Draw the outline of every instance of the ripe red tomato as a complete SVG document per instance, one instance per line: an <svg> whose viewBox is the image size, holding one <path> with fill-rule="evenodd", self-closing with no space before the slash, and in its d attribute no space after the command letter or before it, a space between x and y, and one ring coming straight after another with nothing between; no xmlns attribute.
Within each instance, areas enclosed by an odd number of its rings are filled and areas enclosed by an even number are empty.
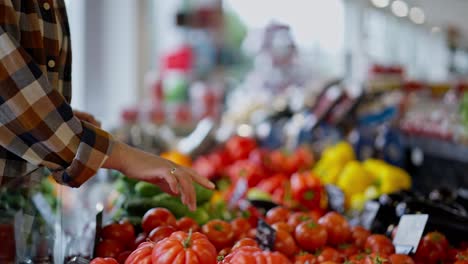
<svg viewBox="0 0 468 264"><path fill-rule="evenodd" d="M376 253L371 253L371 254L366 256L363 263L366 264L391 264L389 260L389 259L388 255L384 254Z"/></svg>
<svg viewBox="0 0 468 264"><path fill-rule="evenodd" d="M252 228L248 220L244 218L237 218L232 221L231 220L231 225L234 232L234 238L237 240L241 238L246 237L250 229Z"/></svg>
<svg viewBox="0 0 468 264"><path fill-rule="evenodd" d="M245 159L249 157L250 152L257 148L257 144L255 140L251 138L238 136L234 136L227 141L225 145L225 149L229 154L232 159L237 160L241 160Z"/></svg>
<svg viewBox="0 0 468 264"><path fill-rule="evenodd" d="M414 258L415 258L416 262L420 262L430 264L445 260L447 256L448 246L448 242L445 236L438 232L430 232L424 236L421 242L420 242Z"/></svg>
<svg viewBox="0 0 468 264"><path fill-rule="evenodd" d="M125 251L121 253L120 253L118 257L117 258L117 262L120 264L125 264L126 260L130 255L133 252L131 251Z"/></svg>
<svg viewBox="0 0 468 264"><path fill-rule="evenodd" d="M117 223L113 223L104 227L103 228L101 232L101 236L103 239L114 240L119 241L128 245L135 239L135 231L133 226L130 222L126 221L125 222Z"/></svg>
<svg viewBox="0 0 468 264"><path fill-rule="evenodd" d="M383 235L377 234L373 234L367 238L365 245L365 248L369 250L374 253L389 255L393 254L395 253L395 249L391 240L385 236Z"/></svg>
<svg viewBox="0 0 468 264"><path fill-rule="evenodd" d="M319 219L319 223L326 228L328 236L328 244L335 246L348 242L351 237L351 230L349 225L347 221L343 216L338 213L334 212L330 212L325 215Z"/></svg>
<svg viewBox="0 0 468 264"><path fill-rule="evenodd" d="M97 244L96 255L98 257L106 257L117 258L119 254L125 250L125 246L119 241L113 240L103 240Z"/></svg>
<svg viewBox="0 0 468 264"><path fill-rule="evenodd" d="M187 233L180 231L178 231L173 233L170 237L163 240L156 244L154 247L152 255L153 264L216 264L217 260L217 252L213 244L208 240L206 236L198 232L192 233Z"/></svg>
<svg viewBox="0 0 468 264"><path fill-rule="evenodd" d="M92 264L120 264L113 258L103 258L99 257L94 259L89 263Z"/></svg>
<svg viewBox="0 0 468 264"><path fill-rule="evenodd" d="M176 226L176 219L172 213L168 210L165 208L154 208L146 212L142 220L142 227L144 231L148 233L155 228L161 226L165 226L169 225L172 226Z"/></svg>
<svg viewBox="0 0 468 264"><path fill-rule="evenodd" d="M326 261L324 262L320 263L322 264L340 264L338 262L332 261Z"/></svg>
<svg viewBox="0 0 468 264"><path fill-rule="evenodd" d="M317 224L312 220L310 220L299 224L295 229L294 236L299 246L303 249L307 251L313 251L326 245L328 235L326 229L318 224Z"/></svg>
<svg viewBox="0 0 468 264"><path fill-rule="evenodd" d="M288 225L290 225L293 230L301 223L311 220L313 220L312 216L308 213L302 212L293 212L295 213L291 213L288 220Z"/></svg>
<svg viewBox="0 0 468 264"><path fill-rule="evenodd" d="M250 238L255 239L256 237L256 230L257 229L253 228L249 230L247 234L247 237Z"/></svg>
<svg viewBox="0 0 468 264"><path fill-rule="evenodd" d="M281 229L286 231L290 233L292 233L294 230L294 228L293 228L285 222L277 222L270 226L276 230Z"/></svg>
<svg viewBox="0 0 468 264"><path fill-rule="evenodd" d="M234 232L232 226L228 222L221 220L212 220L202 226L202 232L208 239L212 243L213 243L217 250L220 250L224 248L232 245L234 238Z"/></svg>
<svg viewBox="0 0 468 264"><path fill-rule="evenodd" d="M354 244L342 244L338 246L338 248L339 252L347 258L348 258L358 253L359 252L359 248Z"/></svg>
<svg viewBox="0 0 468 264"><path fill-rule="evenodd" d="M274 246L274 250L280 252L289 257L293 256L297 253L298 249L293 237L289 234L291 233L281 229L276 231L276 237Z"/></svg>
<svg viewBox="0 0 468 264"><path fill-rule="evenodd" d="M231 252L231 248L227 247L228 248L225 248L218 252L218 256L222 256L222 257L226 256Z"/></svg>
<svg viewBox="0 0 468 264"><path fill-rule="evenodd" d="M290 214L290 210L284 207L276 207L269 210L266 215L266 222L271 225L277 222L288 222L288 221Z"/></svg>
<svg viewBox="0 0 468 264"><path fill-rule="evenodd" d="M199 226L197 222L193 219L188 217L183 217L176 221L176 226L179 231L190 232L188 231L192 230L192 232L198 232L200 227Z"/></svg>
<svg viewBox="0 0 468 264"><path fill-rule="evenodd" d="M394 254L389 257L389 259L391 264L415 264L415 263L412 258L406 255L402 254Z"/></svg>
<svg viewBox="0 0 468 264"><path fill-rule="evenodd" d="M153 264L152 261L152 254L155 243L151 242L145 242L140 244L138 248L130 254L125 262L125 264Z"/></svg>
<svg viewBox="0 0 468 264"><path fill-rule="evenodd" d="M306 254L300 254L296 256L295 256L294 260L294 264L314 264L318 263L317 258L313 255L309 253L304 253Z"/></svg>
<svg viewBox="0 0 468 264"><path fill-rule="evenodd" d="M363 264L365 260L366 256L364 253L359 253L357 254L356 254L352 256L348 259L348 262L350 262L350 264Z"/></svg>
<svg viewBox="0 0 468 264"><path fill-rule="evenodd" d="M220 264L266 264L264 263L273 264L291 264L288 258L282 254L278 252L271 252L263 251L257 247L251 247L247 246L239 248L228 255L224 259Z"/></svg>
<svg viewBox="0 0 468 264"><path fill-rule="evenodd" d="M141 233L135 238L134 243L132 249L136 249L139 245L147 240L147 234L145 233Z"/></svg>
<svg viewBox="0 0 468 264"><path fill-rule="evenodd" d="M176 228L175 228L171 226L159 226L154 229L149 233L148 238L155 243L156 243L170 236L173 232L177 231Z"/></svg>
<svg viewBox="0 0 468 264"><path fill-rule="evenodd" d="M327 261L341 262L342 261L342 257L340 253L335 249L330 247L325 247L320 253L318 256L318 260L320 264L321 263Z"/></svg>
<svg viewBox="0 0 468 264"><path fill-rule="evenodd" d="M235 243L233 247L232 246L232 251L236 250L238 248L247 246L258 247L258 243L254 239L250 238L243 238L241 239Z"/></svg>
<svg viewBox="0 0 468 264"><path fill-rule="evenodd" d="M360 249L363 249L365 245L365 243L367 239L371 234L371 232L364 228L360 226L355 226L351 228L352 237L352 241L353 239L355 245Z"/></svg>

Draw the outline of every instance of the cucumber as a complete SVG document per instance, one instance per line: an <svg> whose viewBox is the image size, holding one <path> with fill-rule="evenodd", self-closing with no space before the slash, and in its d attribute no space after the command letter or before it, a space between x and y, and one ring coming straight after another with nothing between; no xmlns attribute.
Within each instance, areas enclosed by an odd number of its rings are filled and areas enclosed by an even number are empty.
<svg viewBox="0 0 468 264"><path fill-rule="evenodd" d="M178 218L186 215L189 211L187 207L181 202L179 198L171 196L165 193L163 193L158 195L151 198L137 198L131 199L126 202L124 206L129 215L134 216L142 216L149 210L153 208L161 207L165 208L169 210Z"/></svg>
<svg viewBox="0 0 468 264"><path fill-rule="evenodd" d="M211 198L214 192L215 191L213 191L202 186L196 183L194 183L195 193L196 193L197 205L201 205L209 201L210 201Z"/></svg>
<svg viewBox="0 0 468 264"><path fill-rule="evenodd" d="M157 186L153 184L141 181L137 183L136 183L134 187L135 192L138 196L143 197L152 197L154 196L162 193L162 190Z"/></svg>

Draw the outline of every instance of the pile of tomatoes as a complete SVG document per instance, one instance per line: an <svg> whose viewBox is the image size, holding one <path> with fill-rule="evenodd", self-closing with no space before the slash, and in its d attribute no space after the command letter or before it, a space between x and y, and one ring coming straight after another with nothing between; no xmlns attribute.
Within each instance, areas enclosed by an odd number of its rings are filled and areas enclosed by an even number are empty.
<svg viewBox="0 0 468 264"><path fill-rule="evenodd" d="M343 216L333 211L321 216L314 212L295 212L283 207L276 207L266 213L264 220L276 230L274 245L271 251L262 250L256 242L256 227L245 218L239 217L230 222L219 220L212 220L202 226L198 225L193 219L185 217L178 220L165 208L153 208L144 215L141 226L141 233L135 235L135 228L128 222L113 223L104 227L101 232L101 239L96 249L97 258L93 260L92 264L118 263L123 264L211 264L253 264L257 263L308 264L321 263L374 264L409 264L414 263L419 264L445 263L468 264L468 249L453 249L443 234L436 232L427 233L422 239L415 255L411 257L395 253L395 249L390 239L384 235L374 234L359 226L351 227Z"/></svg>

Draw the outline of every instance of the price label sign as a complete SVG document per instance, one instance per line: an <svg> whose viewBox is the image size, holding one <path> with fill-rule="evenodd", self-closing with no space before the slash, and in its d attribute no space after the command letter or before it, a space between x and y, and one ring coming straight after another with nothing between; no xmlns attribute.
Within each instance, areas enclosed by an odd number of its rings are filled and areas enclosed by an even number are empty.
<svg viewBox="0 0 468 264"><path fill-rule="evenodd" d="M274 247L276 236L276 230L274 229L264 221L265 220L260 219L257 226L256 233L256 238L257 242L262 249L271 251L275 248Z"/></svg>
<svg viewBox="0 0 468 264"><path fill-rule="evenodd" d="M394 238L393 243L395 247L396 253L401 254L406 254L415 253L417 249L422 236L429 217L427 214L414 214L412 215L403 215L400 219L397 232Z"/></svg>
<svg viewBox="0 0 468 264"><path fill-rule="evenodd" d="M238 203L240 199L241 199L246 195L248 188L248 184L246 179L244 178L240 178L237 182L230 200L229 201L229 207L231 208L235 207Z"/></svg>

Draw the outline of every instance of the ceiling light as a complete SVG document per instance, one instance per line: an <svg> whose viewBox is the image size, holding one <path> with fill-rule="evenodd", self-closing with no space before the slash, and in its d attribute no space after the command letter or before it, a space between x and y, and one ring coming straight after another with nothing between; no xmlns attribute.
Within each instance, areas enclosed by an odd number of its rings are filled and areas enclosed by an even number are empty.
<svg viewBox="0 0 468 264"><path fill-rule="evenodd" d="M423 10L421 8L417 7L412 7L410 10L409 14L410 18L414 23L419 24L423 24L425 21L425 14Z"/></svg>
<svg viewBox="0 0 468 264"><path fill-rule="evenodd" d="M377 7L380 8L384 8L388 6L390 1L391 0L371 0L372 4Z"/></svg>
<svg viewBox="0 0 468 264"><path fill-rule="evenodd" d="M408 11L409 11L407 3L401 0L395 0L392 4L391 8L393 13L398 17L405 17L408 15Z"/></svg>

